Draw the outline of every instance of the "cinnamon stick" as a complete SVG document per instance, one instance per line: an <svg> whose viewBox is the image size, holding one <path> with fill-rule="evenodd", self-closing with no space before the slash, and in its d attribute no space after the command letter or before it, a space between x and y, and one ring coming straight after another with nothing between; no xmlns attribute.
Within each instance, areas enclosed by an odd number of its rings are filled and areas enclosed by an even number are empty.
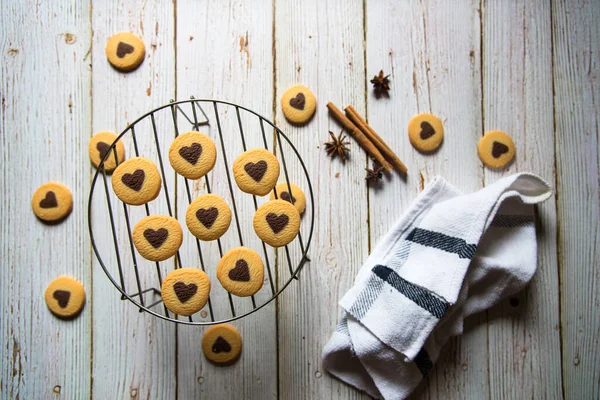
<svg viewBox="0 0 600 400"><path fill-rule="evenodd" d="M357 112L352 105L348 105L345 109L346 114L348 117L381 152L392 165L399 171L403 173L407 173L407 168L403 163L387 144L383 140L366 122Z"/></svg>
<svg viewBox="0 0 600 400"><path fill-rule="evenodd" d="M329 102L327 105L328 110L333 116L348 132L370 156L374 158L378 162L388 171L392 170L393 166L388 162L374 144L345 116L333 103Z"/></svg>

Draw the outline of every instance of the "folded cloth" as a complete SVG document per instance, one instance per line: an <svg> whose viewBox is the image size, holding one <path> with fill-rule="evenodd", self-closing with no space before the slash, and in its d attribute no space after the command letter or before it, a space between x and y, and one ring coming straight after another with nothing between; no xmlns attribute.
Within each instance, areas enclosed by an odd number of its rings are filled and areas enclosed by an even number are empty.
<svg viewBox="0 0 600 400"><path fill-rule="evenodd" d="M548 184L536 175L521 173L503 179L473 194L465 195L440 178L435 178L423 191L396 225L377 246L359 271L354 285L339 302L345 312L323 353L324 370L374 397L405 398L428 372L450 336L461 334L464 317L490 307L501 299L523 288L536 270L536 241L532 205L548 198L552 194Z"/></svg>

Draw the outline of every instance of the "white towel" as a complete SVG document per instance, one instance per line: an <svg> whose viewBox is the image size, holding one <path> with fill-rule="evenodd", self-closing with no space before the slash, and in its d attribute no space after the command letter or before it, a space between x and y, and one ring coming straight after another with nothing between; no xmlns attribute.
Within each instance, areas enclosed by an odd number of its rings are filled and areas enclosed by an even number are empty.
<svg viewBox="0 0 600 400"><path fill-rule="evenodd" d="M536 244L532 205L547 199L552 194L548 184L535 175L522 173L505 178L473 194L465 195L440 178L435 178L417 198L402 218L377 246L358 273L354 285L339 302L345 313L323 352L324 368L338 378L374 396L389 399L404 399L428 373L449 336L461 334L464 317L490 307L499 300L523 288L533 275L536 267Z"/></svg>

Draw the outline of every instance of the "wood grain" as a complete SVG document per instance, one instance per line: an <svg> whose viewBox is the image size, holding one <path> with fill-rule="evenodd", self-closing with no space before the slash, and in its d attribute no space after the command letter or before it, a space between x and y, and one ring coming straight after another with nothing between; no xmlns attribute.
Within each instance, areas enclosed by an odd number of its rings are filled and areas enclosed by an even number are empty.
<svg viewBox="0 0 600 400"><path fill-rule="evenodd" d="M600 28L597 22L600 18L600 7L597 2L577 1L554 1L552 13L552 29L553 33L556 154L557 161L558 249L561 282L560 287L562 342L563 391L565 398L598 398L600 394L600 354L597 350L600 346L600 316L597 311L600 303L600 275L597 270L600 263L600 206L600 188L599 183L600 155L599 151L600 87L599 83L600 69Z"/></svg>
<svg viewBox="0 0 600 400"><path fill-rule="evenodd" d="M341 108L352 103L359 112L365 112L364 85L363 10L361 3L336 0L325 2L317 1L277 1L275 5L276 95L277 123L296 145L308 168L316 201L315 215L316 227L309 255L311 261L302 269L299 282L294 282L279 299L279 393L281 398L359 398L359 393L327 375L321 370L321 352L335 327L341 313L337 303L341 296L350 286L368 251L367 191L364 180L365 155L356 142L352 142L350 158L346 163L328 158L321 144L328 140L328 130L339 133L341 126L329 117L325 106L329 100ZM316 114L307 127L295 127L286 122L282 114L279 101L284 91L293 84L304 84L314 92L318 102ZM289 171L292 182L300 179L301 172L297 165ZM285 253L279 250L279 263L285 263ZM279 283L286 281L290 274L281 274Z"/></svg>
<svg viewBox="0 0 600 400"><path fill-rule="evenodd" d="M0 397L17 399L52 398L59 395L71 398L89 398L91 386L90 372L92 311L91 298L90 246L87 240L87 222L86 201L89 189L89 162L87 156L87 134L90 130L90 71L87 53L91 39L88 2L80 2L68 8L58 4L38 4L28 1L2 2L0 16L0 38L2 59L1 88L2 103L0 136L2 143L0 155L3 170L0 179L2 225L0 243L0 314L1 359L0 364ZM44 291L51 281L63 274L73 277L83 284L88 295L88 303L79 317L71 321L59 320L50 313L44 302ZM31 197L38 186L50 180L60 181L69 187L73 195L74 206L72 214L59 225L47 225L36 219L31 210Z"/></svg>
<svg viewBox="0 0 600 400"><path fill-rule="evenodd" d="M272 58L272 6L270 1L236 2L225 8L219 0L203 1L180 1L177 5L177 97L182 100L193 96L231 101L255 111L270 119L272 115L273 91ZM205 328L178 328L178 397L184 399L207 397L269 399L277 397L277 348L275 322L275 302L255 313L232 323L240 332L243 338L244 346L241 358L235 365L224 368L212 365L203 356L200 344ZM210 126L201 126L200 131L209 135L217 145L217 162L209 177L210 191L223 197L232 210L232 221L229 229L220 240L223 253L242 244L258 252L266 263L262 247L253 229L252 220L255 211L252 195L244 194L232 180L233 195L229 188L226 165L232 181L231 164L244 151L235 109L221 104L217 108L226 151L222 149L214 107L208 102L202 106L210 119ZM227 293L216 278L216 266L220 259L217 242L201 242L205 266L212 281L211 298L215 319L222 320L232 317ZM247 148L264 147L258 118L241 110L240 114ZM195 267L199 267L196 244L190 233L182 247L182 258ZM178 178L178 213L182 222L188 205L187 193L183 179ZM236 316L252 310L252 299L232 296ZM272 297L266 270L265 285L254 297L259 306ZM205 180L190 181L192 199L207 192ZM271 266L275 261L273 250L268 250ZM209 321L211 316L206 314L201 320ZM237 215L233 213L235 200ZM242 239L240 243L237 221Z"/></svg>
<svg viewBox="0 0 600 400"><path fill-rule="evenodd" d="M516 160L504 170L485 170L485 183L489 184L501 178L521 171L532 172L551 182L554 175L554 137L548 133L553 131L551 16L550 4L543 1L533 2L521 1L517 2L487 1L483 8L483 84L484 130L503 130L513 137L517 151ZM489 338L490 394L493 399L500 396L550 398L561 392L561 363L559 350L551 352L547 349L560 349L558 282L558 270L556 252L556 205L553 197L537 208L538 269L530 285L522 292L494 307L488 312L489 320L488 334Z"/></svg>
<svg viewBox="0 0 600 400"><path fill-rule="evenodd" d="M134 1L123 1L116 7L106 2L94 2L92 12L94 35L92 50L93 72L93 133L104 130L120 132L141 115L153 108L166 103L174 96L175 79L174 18L174 9L171 2L148 2L141 5ZM94 257L93 268L94 295L93 300L93 396L99 398L174 398L176 386L176 348L175 325L158 319L146 313L139 313L137 308L128 301L121 301L119 294L107 278ZM141 37L146 47L146 58L138 69L128 74L115 71L106 60L105 43L111 35L122 31L130 31ZM92 220L97 243L105 263L114 277L118 277L116 260L107 215L107 204L104 191L101 186L94 198ZM122 203L115 197L109 180L108 189L115 217L127 293L132 294L138 292L127 236L127 231ZM135 127L139 153L159 165L151 125L146 121ZM137 255L142 288L158 286L154 264ZM158 115L159 138L164 144L173 137L168 111L162 118ZM150 213L168 214L163 188L161 195L150 204ZM146 215L143 207L127 206L132 226ZM135 157L134 144L130 133L123 137L127 158ZM163 274L172 268L172 261L162 262ZM174 187L172 176L167 176L167 182L172 192ZM157 299L148 295L145 300L149 302ZM89 138L89 131L84 135Z"/></svg>

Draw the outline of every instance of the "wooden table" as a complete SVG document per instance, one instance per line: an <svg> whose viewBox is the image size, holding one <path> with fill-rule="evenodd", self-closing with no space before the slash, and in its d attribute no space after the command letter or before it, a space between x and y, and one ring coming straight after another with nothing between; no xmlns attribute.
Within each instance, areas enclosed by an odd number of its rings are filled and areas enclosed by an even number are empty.
<svg viewBox="0 0 600 400"><path fill-rule="evenodd" d="M124 398L187 399L198 398L309 399L358 398L363 395L326 375L321 368L321 352L341 312L337 304L375 243L401 215L427 181L438 174L465 191L473 191L519 170L537 173L555 186L555 196L537 208L538 270L531 284L517 296L468 321L465 336L451 341L430 377L418 389L414 398L555 398L590 399L600 397L599 229L600 5L594 1L476 1L464 0L392 1L305 0L201 1L90 1L50 2L11 0L0 4L1 82L1 268L0 277L1 397L26 399L73 398L120 399ZM204 360L199 345L204 329L164 322L122 302L92 253L88 232L87 202L93 170L86 151L91 134L103 130L119 132L140 115L171 100L192 96L234 101L274 120L296 145L308 168L315 192L316 222L309 263L296 281L274 303L235 324L245 337L243 357L234 367L216 368ZM387 141L409 168L406 180L393 173L379 189L365 186L367 156L354 142L349 162L331 161L321 147L329 132L341 130L324 108L329 100L341 107L351 103ZM52 279L66 273L85 284L88 304L78 319L66 322L54 318L44 305L43 290ZM56 179L72 188L75 205L72 215L60 225L45 226L30 211L30 198L37 185ZM125 75L110 68L103 49L109 36L120 31L133 31L145 41L148 55L139 70ZM435 155L425 156L412 149L405 130L410 117L420 112L431 112L443 118L447 139ZM485 169L475 153L478 139L491 128L507 131L517 144L517 160L502 172ZM320 103L313 121L305 127L292 127L284 119L278 102L284 90L297 82L311 87ZM391 75L390 98L376 99L368 81L382 69ZM292 180L301 172L291 168ZM194 195L205 189L196 184Z"/></svg>

